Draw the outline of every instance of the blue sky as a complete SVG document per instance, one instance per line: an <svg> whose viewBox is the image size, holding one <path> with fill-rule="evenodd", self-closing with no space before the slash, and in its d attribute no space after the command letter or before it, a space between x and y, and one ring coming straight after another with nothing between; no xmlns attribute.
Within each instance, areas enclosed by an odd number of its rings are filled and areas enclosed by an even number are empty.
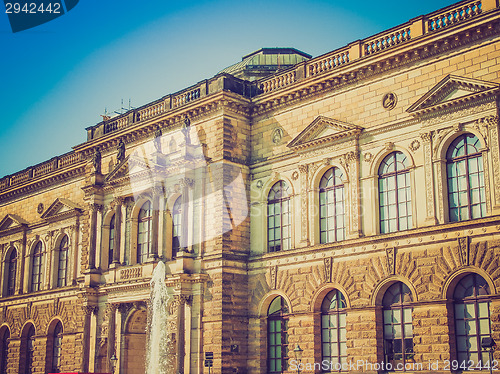
<svg viewBox="0 0 500 374"><path fill-rule="evenodd" d="M394 0L378 1L369 0L347 1L263 0L251 1L196 1L186 2L162 0L135 1L121 0L80 0L79 4L65 15L38 27L17 33L12 33L4 7L0 4L0 71L2 88L0 92L0 176L11 174L69 151L71 147L86 141L85 128L100 121L106 107L108 111L119 110L122 98L127 107L130 98L132 106L137 107L211 77L224 68L238 61L245 55L262 47L293 47L315 56L320 55L404 22L419 15L428 13L454 3L446 0L428 0L402 2Z"/></svg>

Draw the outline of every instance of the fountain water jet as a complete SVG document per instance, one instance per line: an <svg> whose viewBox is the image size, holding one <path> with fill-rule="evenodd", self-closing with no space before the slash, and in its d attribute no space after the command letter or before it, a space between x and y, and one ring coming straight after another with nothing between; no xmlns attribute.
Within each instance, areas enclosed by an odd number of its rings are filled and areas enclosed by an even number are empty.
<svg viewBox="0 0 500 374"><path fill-rule="evenodd" d="M167 324L168 314L167 305L170 298L165 284L166 270L165 264L160 260L153 272L150 283L151 291L148 309L148 316L146 362L146 374L170 374L174 373L173 357L170 351L170 341L167 330Z"/></svg>

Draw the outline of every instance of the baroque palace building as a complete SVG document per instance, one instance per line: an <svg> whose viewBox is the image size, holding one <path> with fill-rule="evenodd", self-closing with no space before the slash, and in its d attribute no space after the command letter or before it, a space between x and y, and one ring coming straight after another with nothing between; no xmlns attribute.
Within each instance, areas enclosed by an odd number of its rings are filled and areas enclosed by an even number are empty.
<svg viewBox="0 0 500 374"><path fill-rule="evenodd" d="M213 373L276 373L342 371L371 373L404 369L408 372L467 370L489 370L489 353L481 346L491 338L500 342L500 157L499 134L500 58L500 5L497 0L465 0L315 58L292 48L265 48L244 57L242 61L193 86L87 128L87 140L68 153L0 179L0 374L68 372L112 372L111 357L116 358L115 374L144 374L151 275L159 260L166 262L169 299L165 308L169 345L165 355L172 373L207 373L205 354L213 351ZM294 354L298 344L303 351L300 368Z"/></svg>

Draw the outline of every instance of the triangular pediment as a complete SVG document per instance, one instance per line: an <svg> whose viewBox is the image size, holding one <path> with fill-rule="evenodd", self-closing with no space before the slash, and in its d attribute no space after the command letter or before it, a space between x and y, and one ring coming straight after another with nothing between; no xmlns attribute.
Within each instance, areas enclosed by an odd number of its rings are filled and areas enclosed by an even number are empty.
<svg viewBox="0 0 500 374"><path fill-rule="evenodd" d="M361 127L341 121L322 116L319 116L310 124L289 143L287 147L294 148L303 148L333 141L335 140L353 135L357 135L364 129Z"/></svg>
<svg viewBox="0 0 500 374"><path fill-rule="evenodd" d="M28 225L28 222L16 215L12 214L7 214L0 222L0 231L4 231L23 227Z"/></svg>
<svg viewBox="0 0 500 374"><path fill-rule="evenodd" d="M113 168L108 174L105 179L105 182L111 182L121 180L128 175L129 171L129 162L130 156L126 156L122 161L113 167Z"/></svg>
<svg viewBox="0 0 500 374"><path fill-rule="evenodd" d="M497 83L462 77L452 75L448 75L411 106L407 110L407 112L416 114L437 109L451 105L460 103L462 101L469 101L477 97L494 94L498 91L500 87Z"/></svg>
<svg viewBox="0 0 500 374"><path fill-rule="evenodd" d="M48 220L53 219L57 219L63 217L68 216L82 212L82 208L75 203L67 199L61 198L57 198L41 216L42 219L46 219Z"/></svg>

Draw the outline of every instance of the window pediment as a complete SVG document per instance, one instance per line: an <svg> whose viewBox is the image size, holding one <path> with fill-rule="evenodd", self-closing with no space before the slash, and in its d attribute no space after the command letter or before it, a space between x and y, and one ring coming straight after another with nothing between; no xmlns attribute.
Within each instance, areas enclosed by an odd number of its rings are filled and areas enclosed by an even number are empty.
<svg viewBox="0 0 500 374"><path fill-rule="evenodd" d="M298 150L316 146L324 143L328 143L343 138L359 135L363 128L359 126L322 116L319 116L310 124L290 142L287 146L294 150Z"/></svg>
<svg viewBox="0 0 500 374"><path fill-rule="evenodd" d="M61 198L57 198L42 215L41 218L47 220L55 220L81 213L83 209L79 206L71 201L67 199Z"/></svg>
<svg viewBox="0 0 500 374"><path fill-rule="evenodd" d="M0 232L23 229L24 228L28 225L28 222L16 215L12 214L7 214L0 222Z"/></svg>
<svg viewBox="0 0 500 374"><path fill-rule="evenodd" d="M428 112L434 111L445 108L452 105L456 105L486 96L489 96L498 93L500 89L500 85L496 83L451 75L448 75L443 79L411 106L407 110L408 114L419 115Z"/></svg>

